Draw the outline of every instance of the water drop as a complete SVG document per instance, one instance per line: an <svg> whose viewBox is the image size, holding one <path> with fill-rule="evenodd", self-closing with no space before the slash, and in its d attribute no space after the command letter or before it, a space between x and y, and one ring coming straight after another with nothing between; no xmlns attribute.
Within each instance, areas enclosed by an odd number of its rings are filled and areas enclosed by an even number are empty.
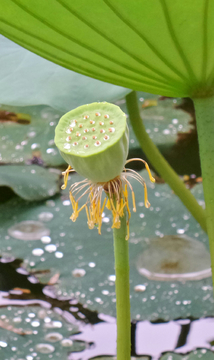
<svg viewBox="0 0 214 360"><path fill-rule="evenodd" d="M49 244L51 242L51 238L48 236L42 236L41 238L41 242L45 244Z"/></svg>
<svg viewBox="0 0 214 360"><path fill-rule="evenodd" d="M85 276L86 272L84 269L75 269L72 271L72 275L75 277L81 277Z"/></svg>
<svg viewBox="0 0 214 360"><path fill-rule="evenodd" d="M93 268L97 265L93 262L90 262L88 265L89 267Z"/></svg>
<svg viewBox="0 0 214 360"><path fill-rule="evenodd" d="M37 240L41 239L42 236L47 236L50 234L50 230L44 227L43 223L37 221L33 221L29 220L30 221L24 221L16 224L10 228L8 230L8 234L13 237L17 239L24 240Z"/></svg>
<svg viewBox="0 0 214 360"><path fill-rule="evenodd" d="M109 277L108 275L108 280L114 282L116 281L116 276L114 275L110 275Z"/></svg>
<svg viewBox="0 0 214 360"><path fill-rule="evenodd" d="M4 348L7 347L8 344L4 341L0 341L0 347Z"/></svg>
<svg viewBox="0 0 214 360"><path fill-rule="evenodd" d="M136 285L134 288L135 291L138 292L144 292L146 290L146 286L142 284L143 285Z"/></svg>
<svg viewBox="0 0 214 360"><path fill-rule="evenodd" d="M47 222L51 220L52 220L53 216L54 215L50 212L43 212L39 214L38 217L40 221Z"/></svg>
<svg viewBox="0 0 214 360"><path fill-rule="evenodd" d="M63 339L61 342L61 345L64 347L71 347L73 345L73 341L70 339L65 339L67 338Z"/></svg>
<svg viewBox="0 0 214 360"><path fill-rule="evenodd" d="M46 354L53 353L55 350L54 346L50 345L51 344L47 344L39 343L41 344L37 344L35 347L36 351L41 352L39 353Z"/></svg>
<svg viewBox="0 0 214 360"><path fill-rule="evenodd" d="M45 340L51 342L55 342L59 341L63 339L63 337L60 333L54 332L52 333L50 333L45 336Z"/></svg>
<svg viewBox="0 0 214 360"><path fill-rule="evenodd" d="M57 258L61 258L65 255L61 252L57 251L55 254L55 257Z"/></svg>
<svg viewBox="0 0 214 360"><path fill-rule="evenodd" d="M39 327L40 326L40 322L37 320L35 320L31 322L31 326L35 327Z"/></svg>
<svg viewBox="0 0 214 360"><path fill-rule="evenodd" d="M150 279L155 280L171 281L174 280L182 281L187 280L199 280L211 276L210 261L210 255L202 242L186 237L175 235L168 236L164 236L161 238L150 239L148 248L138 257L137 264L137 268L140 274Z"/></svg>
<svg viewBox="0 0 214 360"><path fill-rule="evenodd" d="M40 256L44 254L44 250L40 248L36 248L32 250L32 254L35 256Z"/></svg>
<svg viewBox="0 0 214 360"><path fill-rule="evenodd" d="M52 244L47 245L45 246L45 250L49 252L50 253L55 252L57 248L56 245Z"/></svg>

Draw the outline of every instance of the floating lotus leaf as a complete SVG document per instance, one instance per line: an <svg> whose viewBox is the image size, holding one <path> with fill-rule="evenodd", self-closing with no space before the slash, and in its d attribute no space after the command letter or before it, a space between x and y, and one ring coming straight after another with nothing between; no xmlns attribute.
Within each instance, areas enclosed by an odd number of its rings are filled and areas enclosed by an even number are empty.
<svg viewBox="0 0 214 360"><path fill-rule="evenodd" d="M53 273L60 273L59 283L55 285L58 296L62 293L66 296L78 298L81 303L87 304L89 309L110 315L115 316L116 308L115 304L113 246L110 214L105 210L102 229L102 236L98 235L96 229L88 230L85 214L81 213L75 224L69 218L72 212L67 189L62 192L62 197L57 197L42 203L31 203L15 198L0 206L1 242L1 252L8 252L8 240L11 248L10 252L13 256L25 259L25 267L35 270L50 269ZM148 210L144 206L141 184L131 181L135 190L137 202L137 213L132 215L130 226L130 279L132 319L156 320L160 318L166 320L192 316L196 318L206 316L213 315L212 283L211 278L195 281L189 281L185 283L174 281L170 282L156 281L149 280L137 271L137 260L140 254L148 248L149 239L165 235L179 235L188 236L201 242L208 248L208 239L206 234L202 231L197 223L166 184L150 184L146 174L143 170L140 174L145 178L148 184L148 195L151 206ZM28 220L41 221L44 219L45 227L51 231L49 237L34 241L24 241L18 240L8 235L8 230L17 223ZM195 186L192 191L199 203L204 206L202 184ZM81 179L76 175L71 175L68 185ZM75 275L79 273L79 278Z"/></svg>
<svg viewBox="0 0 214 360"><path fill-rule="evenodd" d="M46 169L36 165L24 166L14 165L10 166L6 165L0 167L0 186L6 186L12 188L15 193L21 197L26 200L30 200L39 201L50 197L54 195L59 192L60 186L60 181L59 179L60 173L53 169Z"/></svg>
<svg viewBox="0 0 214 360"><path fill-rule="evenodd" d="M24 124L13 121L0 121L0 131L1 135L0 148L0 163L7 164L17 164L17 163L21 164L25 163L30 164L37 164L49 166L58 166L64 164L64 162L57 149L54 143L54 135L55 127L62 113L46 106L21 107L1 106L2 110L10 111L18 113L28 114L28 118L30 118L29 123Z"/></svg>
<svg viewBox="0 0 214 360"><path fill-rule="evenodd" d="M159 358L161 359L159 360L183 360L181 359L190 360L196 360L200 359L205 360L212 360L214 359L214 355L212 351L205 349L198 349L196 350L184 355L168 352Z"/></svg>
<svg viewBox="0 0 214 360"><path fill-rule="evenodd" d="M73 342L73 346L65 346L65 339L69 339L70 335L78 331L77 325L63 319L63 317L57 314L51 309L46 308L41 308L36 301L29 301L28 306L24 307L20 306L22 302L11 300L5 300L5 307L0 309L1 320L0 323L0 357L6 359L10 359L14 358L14 355L19 359L28 357L35 353L39 356L40 360L46 360L50 354L56 359L67 359L67 354L72 351L81 351L86 344ZM51 333L55 333L56 342L51 342L48 337Z"/></svg>

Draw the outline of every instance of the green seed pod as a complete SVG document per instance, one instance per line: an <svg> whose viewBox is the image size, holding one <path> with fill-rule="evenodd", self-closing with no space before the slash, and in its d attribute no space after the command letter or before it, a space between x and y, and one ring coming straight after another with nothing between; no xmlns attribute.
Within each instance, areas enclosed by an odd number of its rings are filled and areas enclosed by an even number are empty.
<svg viewBox="0 0 214 360"><path fill-rule="evenodd" d="M55 130L55 143L65 161L70 165L81 175L87 178L93 182L107 182L118 176L123 170L128 154L128 128L125 114L118 106L105 102L100 103L95 103L81 106L69 112L62 116Z"/></svg>

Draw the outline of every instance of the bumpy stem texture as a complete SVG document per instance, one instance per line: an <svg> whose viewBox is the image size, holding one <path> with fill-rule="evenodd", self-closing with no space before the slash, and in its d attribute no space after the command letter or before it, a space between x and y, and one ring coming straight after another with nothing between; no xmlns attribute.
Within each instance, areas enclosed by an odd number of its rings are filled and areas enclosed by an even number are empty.
<svg viewBox="0 0 214 360"><path fill-rule="evenodd" d="M214 285L214 97L209 97L211 98L193 99L195 107L196 112L196 116L198 135L200 155L202 171L203 183L204 194L206 207L207 229L209 239L211 258L211 263L213 283Z"/></svg>
<svg viewBox="0 0 214 360"><path fill-rule="evenodd" d="M115 269L116 273L116 296L117 318L117 360L130 360L131 344L131 330L130 326L131 322L130 313L130 306L129 283L129 242L125 240L126 234L126 216L121 217L121 225L120 229L113 229L114 241Z"/></svg>
<svg viewBox="0 0 214 360"><path fill-rule="evenodd" d="M207 231L205 211L202 208L197 202L192 193L188 190L175 172L161 154L155 145L152 141L147 133L142 120L140 116L136 92L132 92L126 96L126 101L130 119L134 132L137 138L142 149L151 163L164 180L168 184L190 212L193 216L198 222L204 231Z"/></svg>

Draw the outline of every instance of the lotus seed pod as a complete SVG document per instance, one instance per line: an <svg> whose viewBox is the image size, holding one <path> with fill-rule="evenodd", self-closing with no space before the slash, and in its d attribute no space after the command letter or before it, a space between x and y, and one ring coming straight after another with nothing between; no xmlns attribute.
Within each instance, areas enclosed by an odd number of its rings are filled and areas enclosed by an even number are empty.
<svg viewBox="0 0 214 360"><path fill-rule="evenodd" d="M107 182L120 175L123 170L128 154L128 127L126 121L126 116L118 106L105 102L100 103L95 103L81 106L69 112L62 116L56 128L55 135L55 143L65 161L71 166L81 175L87 178L93 182Z"/></svg>

